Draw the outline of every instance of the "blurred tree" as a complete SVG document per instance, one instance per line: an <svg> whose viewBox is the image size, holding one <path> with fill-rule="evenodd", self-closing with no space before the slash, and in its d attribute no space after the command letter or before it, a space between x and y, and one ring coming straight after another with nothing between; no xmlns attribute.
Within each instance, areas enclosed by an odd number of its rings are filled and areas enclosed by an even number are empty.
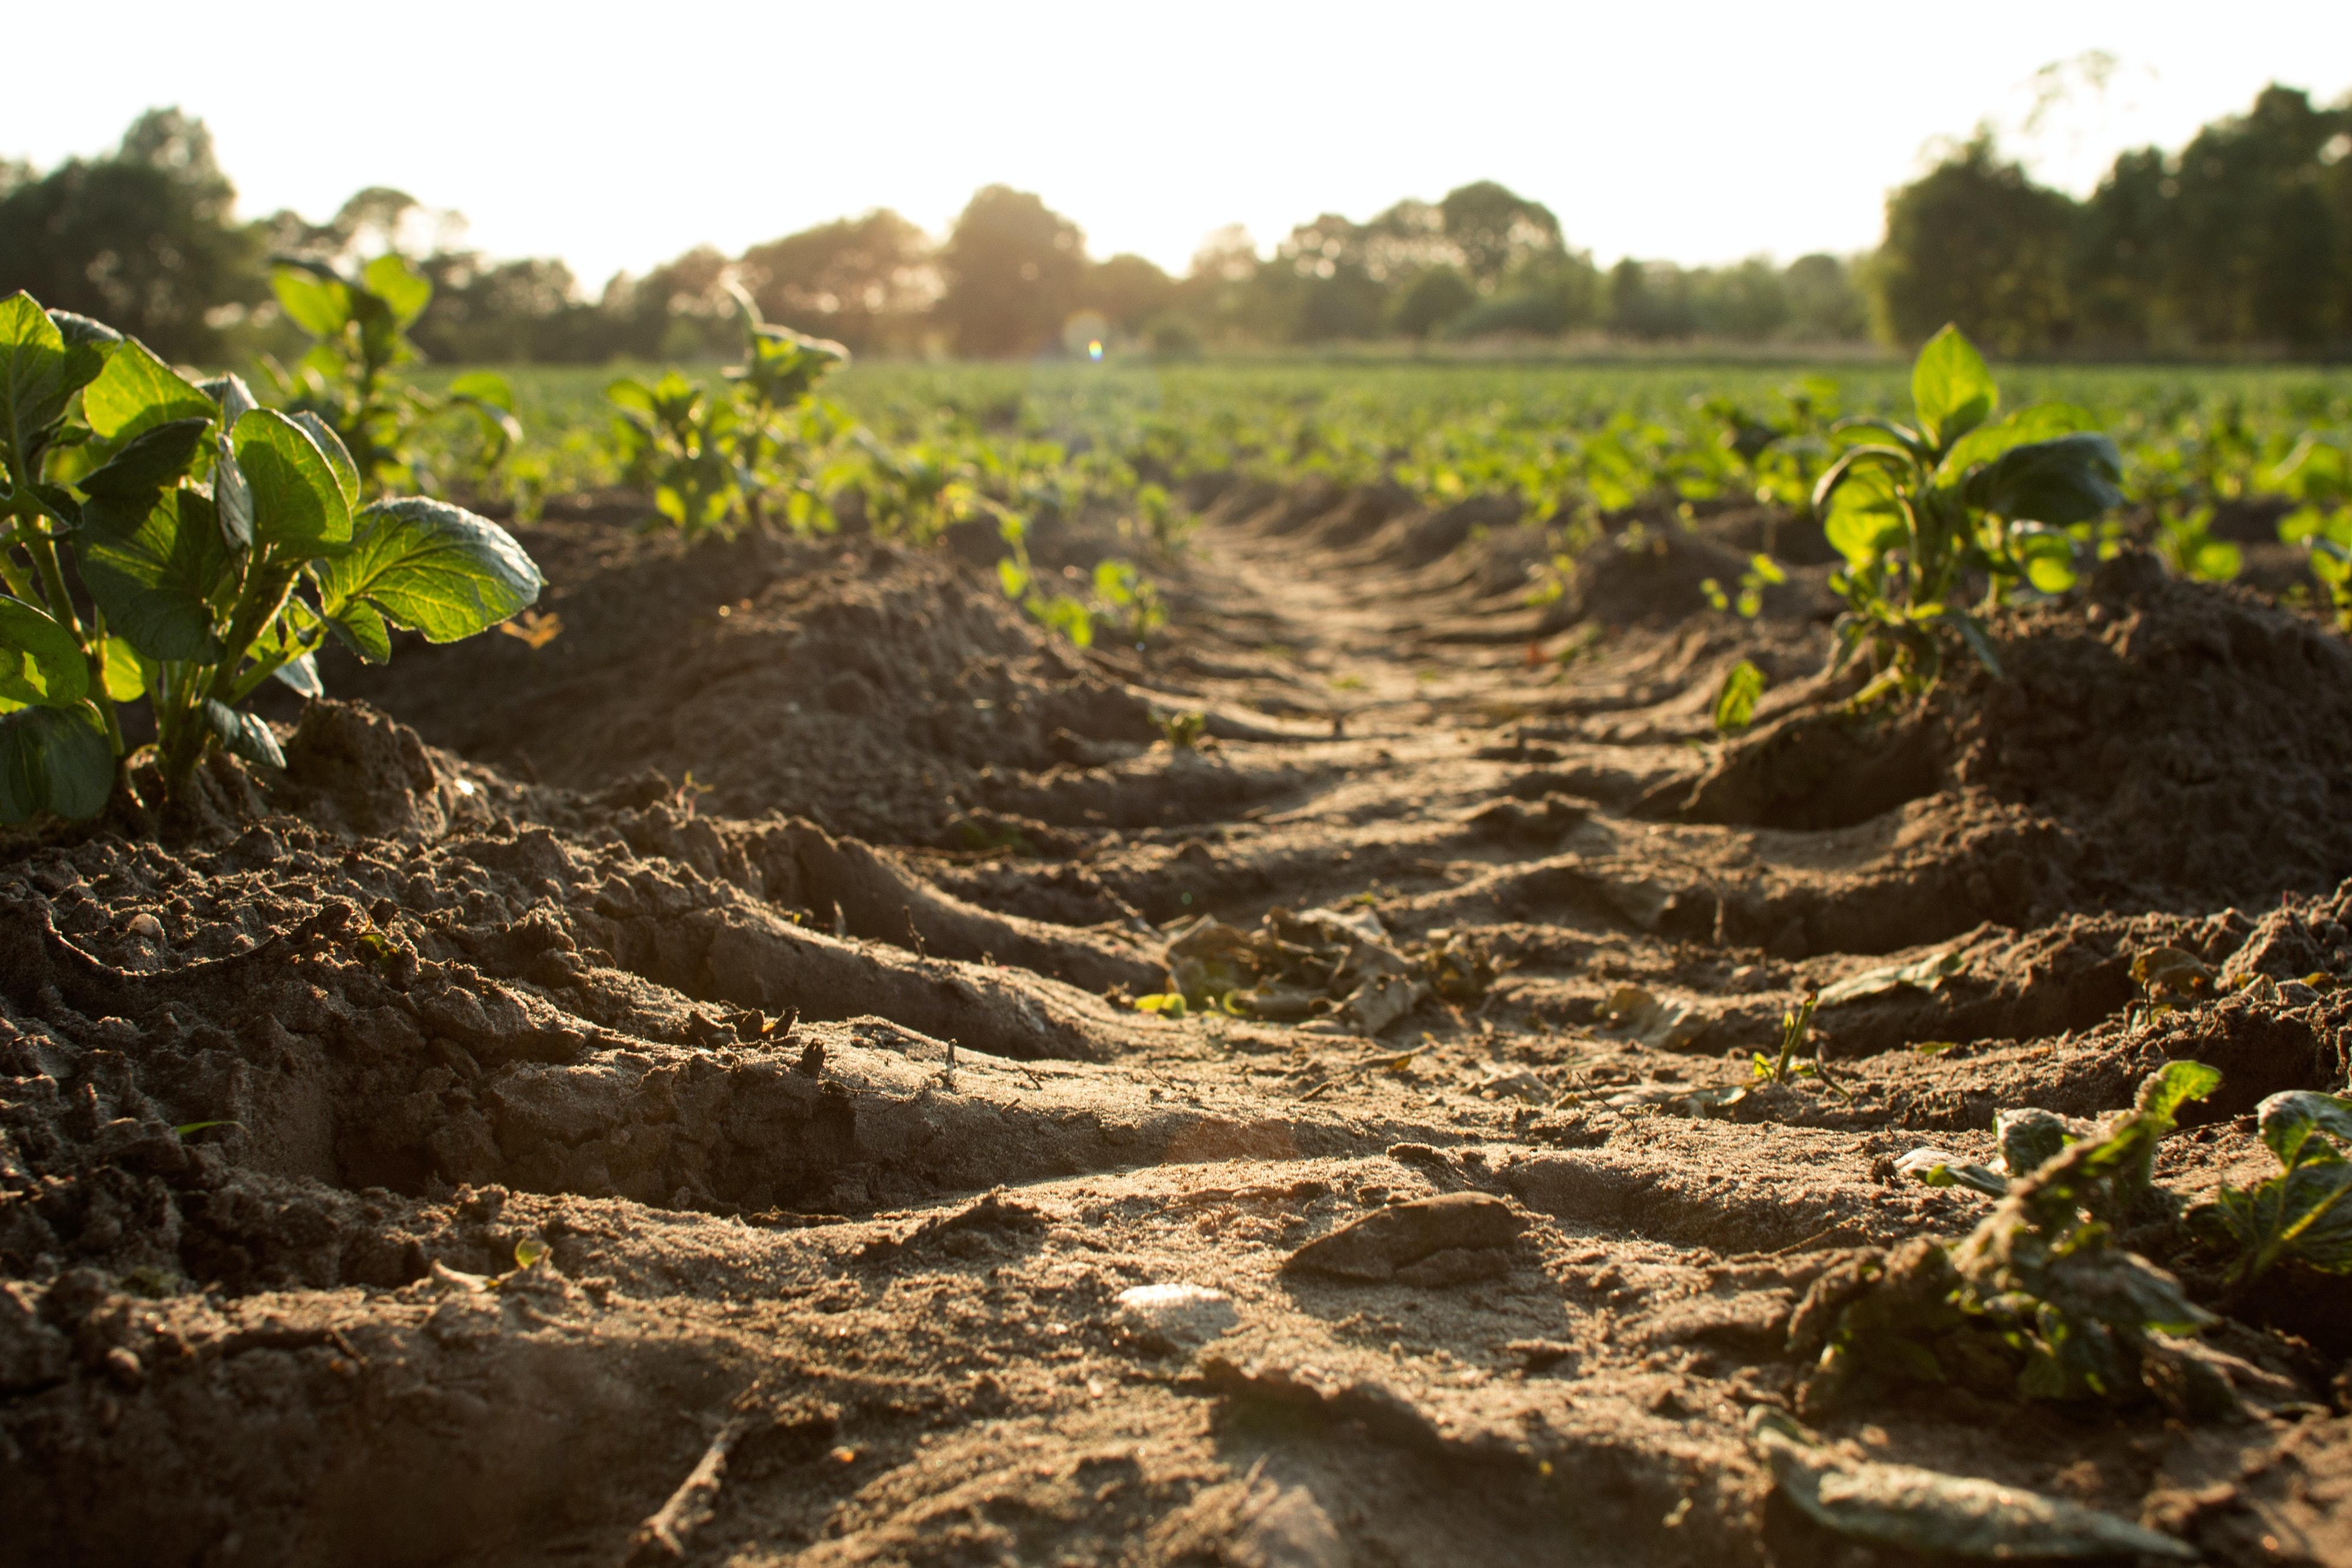
<svg viewBox="0 0 2352 1568"><path fill-rule="evenodd" d="M1179 285L1150 260L1130 254L1121 254L1087 267L1079 289L1079 304L1103 316L1118 331L1131 338L1139 335L1148 324L1167 313L1178 299Z"/></svg>
<svg viewBox="0 0 2352 1568"><path fill-rule="evenodd" d="M990 357L1032 353L1057 342L1062 324L1077 304L1085 261L1082 233L1073 222L1048 208L1037 195L992 184L977 193L961 214L940 258L946 288L934 310L961 354Z"/></svg>
<svg viewBox="0 0 2352 1568"><path fill-rule="evenodd" d="M1454 189L1439 204L1443 232L1460 255L1462 267L1482 291L1493 289L1507 274L1538 257L1559 254L1564 250L1560 225L1549 207L1519 196L1494 181L1481 181Z"/></svg>
<svg viewBox="0 0 2352 1568"><path fill-rule="evenodd" d="M738 263L739 277L767 319L865 350L906 339L919 318L940 297L940 280L930 262L929 242L917 226L889 209L876 209L861 217L835 220L748 249Z"/></svg>
<svg viewBox="0 0 2352 1568"><path fill-rule="evenodd" d="M1895 192L1887 201L1885 237L1874 269L1874 322L1883 341L1907 351L1948 322L1955 322L1979 344L2005 355L2043 351L2064 343L2072 323L2067 276L2076 213L2072 198L2033 183L2016 163L2000 159L1989 132L1981 131L1923 178Z"/></svg>
<svg viewBox="0 0 2352 1568"><path fill-rule="evenodd" d="M1478 292L1468 277L1453 267L1437 267L1423 272L1398 296L1391 316L1391 325L1410 338L1423 339L1458 319L1480 302Z"/></svg>
<svg viewBox="0 0 2352 1568"><path fill-rule="evenodd" d="M2274 85L2263 89L2249 112L2206 126L2171 162L2170 188L2158 187L2168 236L2166 305L2197 342L2218 345L2256 343L2315 350L2348 324L2334 321L2330 285L2352 253L2352 232L2342 229L2323 186L2324 157L2335 139L2352 127L2352 110L2315 110L2305 92Z"/></svg>
<svg viewBox="0 0 2352 1568"><path fill-rule="evenodd" d="M1868 336L1868 306L1852 267L1835 256L1817 253L1798 257L1786 270L1785 284L1789 308L1788 327L1790 337L1801 342L1831 342L1858 340Z"/></svg>
<svg viewBox="0 0 2352 1568"><path fill-rule="evenodd" d="M115 152L95 160L71 159L41 178L16 164L0 190L0 292L26 289L46 305L95 316L141 339L168 359L207 361L221 354L223 308L258 302L266 291L257 266L260 236L231 221L235 189L219 170L205 124L173 108L149 110L131 124Z"/></svg>

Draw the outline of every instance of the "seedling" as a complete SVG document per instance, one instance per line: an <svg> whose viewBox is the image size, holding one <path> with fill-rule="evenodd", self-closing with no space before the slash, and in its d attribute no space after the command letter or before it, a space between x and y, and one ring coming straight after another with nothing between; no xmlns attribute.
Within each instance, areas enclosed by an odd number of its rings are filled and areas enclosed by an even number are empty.
<svg viewBox="0 0 2352 1568"><path fill-rule="evenodd" d="M542 583L538 569L503 528L457 507L416 497L360 504L362 471L342 441L317 412L260 409L234 375L191 384L139 343L82 317L48 313L23 292L0 301L0 821L18 822L42 811L85 819L104 808L127 750L116 706L144 698L153 710L156 757L167 798L180 797L205 752L215 746L252 761L283 765L269 726L238 706L273 676L309 696L322 692L313 653L330 633L371 663L388 659L394 625L442 643L478 633L535 601ZM89 596L89 620L67 585L68 561Z"/></svg>
<svg viewBox="0 0 2352 1568"><path fill-rule="evenodd" d="M1787 581L1786 571L1769 556L1759 552L1752 556L1740 579L1736 598L1727 592L1714 577L1702 580L1699 587L1711 607L1719 612L1734 612L1743 619L1752 620L1760 612L1764 588Z"/></svg>
<svg viewBox="0 0 2352 1568"><path fill-rule="evenodd" d="M1752 1055L1754 1076L1757 1081L1785 1084L1799 1077L1817 1075L1820 1071L1818 1054L1814 1062L1800 1062L1795 1057L1809 1033L1811 1021L1819 1002L1818 992L1810 992L1794 1008L1784 1010L1781 1021L1781 1035L1777 1056L1769 1057L1759 1051Z"/></svg>
<svg viewBox="0 0 2352 1568"><path fill-rule="evenodd" d="M1717 734L1727 736L1743 731L1752 723L1756 706L1767 684L1763 672L1752 663L1742 658L1727 671L1718 687L1712 711L1712 723Z"/></svg>
<svg viewBox="0 0 2352 1568"><path fill-rule="evenodd" d="M1181 712L1168 715L1161 719L1160 726L1163 737L1173 750L1186 751L1194 749L1206 732L1206 716L1199 712Z"/></svg>
<svg viewBox="0 0 2352 1568"><path fill-rule="evenodd" d="M1816 1284L1791 1327L1793 1345L1823 1345L1819 1373L1804 1398L1809 1406L1833 1399L1859 1377L1904 1382L1960 1381L1987 1392L2005 1386L2022 1397L2126 1401L2155 1394L2173 1401L2230 1398L2200 1364L2158 1342L2157 1334L2190 1334L2214 1320L2186 1297L2175 1277L2116 1244L2116 1232L2149 1192L2156 1145L2171 1130L2180 1105L2211 1093L2221 1075L2206 1063L2177 1060L2143 1082L2132 1111L2098 1135L2063 1144L2026 1174L2009 1176L1992 1211L1958 1244L1916 1241L1882 1260L1859 1261ZM2020 1124L2017 1153L2021 1162L2049 1129Z"/></svg>
<svg viewBox="0 0 2352 1568"><path fill-rule="evenodd" d="M2213 1201L2189 1212L2190 1225L2237 1252L2229 1276L2231 1293L2241 1292L2280 1261L2292 1260L2329 1273L2352 1273L2352 1097L2292 1090L2267 1097L2257 1110L2259 1135L2279 1161L2280 1172L2248 1190L2224 1186Z"/></svg>
<svg viewBox="0 0 2352 1568"><path fill-rule="evenodd" d="M2075 580L2077 539L2067 530L2088 523L2122 500L2120 455L2081 410L2059 404L2036 404L1993 423L1999 392L1979 353L1956 328L1948 326L1922 349L1913 371L1914 423L1872 418L1843 421L1836 429L1853 444L1822 476L1813 497L1828 538L1847 563L1831 580L1848 606L1837 623L1841 665L1867 646L1879 673L1856 698L1858 706L1894 687L1921 690L1940 674L1945 636L1956 636L1996 675L2000 665L1981 617L2012 583L2055 593ZM1958 601L1973 577L1985 584L1979 611L1965 609Z"/></svg>

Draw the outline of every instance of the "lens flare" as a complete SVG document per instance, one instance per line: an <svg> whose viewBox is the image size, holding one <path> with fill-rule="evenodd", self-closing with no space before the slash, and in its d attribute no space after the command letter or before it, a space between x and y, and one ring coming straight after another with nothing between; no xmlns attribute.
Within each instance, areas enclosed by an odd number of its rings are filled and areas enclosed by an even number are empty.
<svg viewBox="0 0 2352 1568"><path fill-rule="evenodd" d="M1098 340L1091 340L1088 344L1087 351L1089 359L1094 361L1100 361L1104 356L1103 343Z"/></svg>

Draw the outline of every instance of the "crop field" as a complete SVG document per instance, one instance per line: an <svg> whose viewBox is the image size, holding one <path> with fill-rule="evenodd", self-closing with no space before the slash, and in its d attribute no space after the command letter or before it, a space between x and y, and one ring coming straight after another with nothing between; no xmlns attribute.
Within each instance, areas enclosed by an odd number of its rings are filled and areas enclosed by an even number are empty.
<svg viewBox="0 0 2352 1568"><path fill-rule="evenodd" d="M2292 367L1991 367L1951 328L1907 363L863 362L742 308L741 357L724 365L436 369L405 358L432 286L393 254L357 273L286 266L274 286L310 352L269 379L184 371L88 318L0 300L0 1563L1921 1564L1976 1557L2320 1565L2352 1556L2352 371Z"/></svg>

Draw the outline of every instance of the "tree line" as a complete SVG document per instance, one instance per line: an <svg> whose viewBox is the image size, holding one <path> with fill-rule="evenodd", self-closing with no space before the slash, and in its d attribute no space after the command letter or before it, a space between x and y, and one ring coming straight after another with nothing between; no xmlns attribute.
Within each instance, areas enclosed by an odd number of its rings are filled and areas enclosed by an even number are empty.
<svg viewBox="0 0 2352 1568"><path fill-rule="evenodd" d="M322 224L286 212L242 221L203 123L169 108L141 115L113 152L47 171L0 162L0 287L115 322L175 359L215 363L290 342L267 287L270 256L349 257L399 246L434 279L436 294L412 335L434 359L474 362L689 359L732 346L731 287L750 292L767 317L867 351L1000 357L1079 350L1095 339L1171 355L1242 347L1509 337L1914 346L1948 320L2007 355L2283 352L2326 356L2352 347L2352 107L2317 108L2305 92L2273 85L2245 114L2214 121L2176 154L2148 147L2122 153L2088 200L2038 185L1981 131L1887 199L1885 237L1874 254L1692 267L1630 257L1605 268L1570 244L1551 210L1490 180L1461 186L1434 203L1409 198L1364 222L1328 213L1299 225L1263 255L1237 227L1213 234L1181 277L1135 255L1090 257L1079 225L1033 194L993 184L976 193L940 242L887 208L824 224L729 255L705 246L589 295L559 259L499 259L446 242L447 226L404 192L366 188Z"/></svg>

